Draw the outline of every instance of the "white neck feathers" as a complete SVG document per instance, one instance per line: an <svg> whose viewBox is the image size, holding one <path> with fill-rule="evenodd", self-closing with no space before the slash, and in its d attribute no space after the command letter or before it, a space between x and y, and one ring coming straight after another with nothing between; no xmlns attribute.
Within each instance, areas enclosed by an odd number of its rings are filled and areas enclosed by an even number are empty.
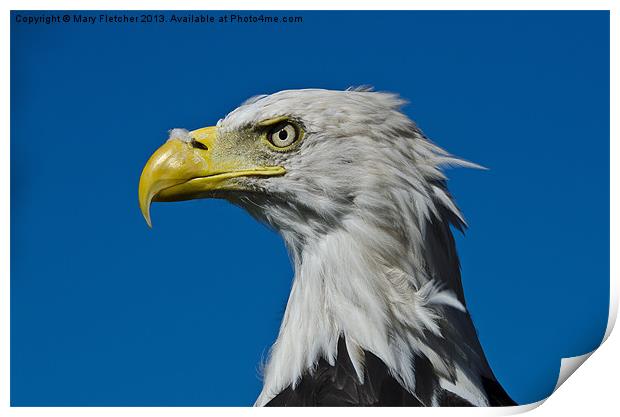
<svg viewBox="0 0 620 417"><path fill-rule="evenodd" d="M277 340L273 346L269 360L264 370L264 388L256 403L257 407L264 405L287 386L296 384L305 372L311 372L321 358L334 365L339 337L344 334L349 355L362 383L365 351L371 352L381 359L403 386L411 392L415 390L415 375L413 361L416 355L425 355L435 367L436 372L447 377L452 373L434 350L425 336L429 333L439 338L443 337L439 322L443 307L465 311L462 305L449 290L443 290L427 277L424 271L411 268L412 260L406 255L409 251L388 234L370 226L360 218L351 217L343 221L343 227L334 230L303 246L300 253L294 253L295 278ZM470 397L483 397L477 389L469 389L472 393ZM396 251L388 260L382 253ZM287 241L290 248L298 245ZM478 404L484 400L474 398Z"/></svg>

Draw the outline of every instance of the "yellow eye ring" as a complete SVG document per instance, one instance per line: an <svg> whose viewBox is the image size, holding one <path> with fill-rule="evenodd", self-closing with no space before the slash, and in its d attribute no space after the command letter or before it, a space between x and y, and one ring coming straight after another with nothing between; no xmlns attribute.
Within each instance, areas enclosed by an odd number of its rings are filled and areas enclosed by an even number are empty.
<svg viewBox="0 0 620 417"><path fill-rule="evenodd" d="M297 139L299 135L298 129L291 123L283 123L277 125L267 133L267 138L272 145L278 148L285 148L293 144Z"/></svg>

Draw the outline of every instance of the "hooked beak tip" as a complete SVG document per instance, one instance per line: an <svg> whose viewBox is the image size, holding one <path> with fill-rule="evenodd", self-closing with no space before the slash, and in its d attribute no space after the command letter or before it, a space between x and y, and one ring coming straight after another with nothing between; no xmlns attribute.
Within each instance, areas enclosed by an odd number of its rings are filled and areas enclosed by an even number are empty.
<svg viewBox="0 0 620 417"><path fill-rule="evenodd" d="M152 228L152 224L150 212L150 207L152 199L153 198L140 198L140 199L139 203L141 212L149 228Z"/></svg>

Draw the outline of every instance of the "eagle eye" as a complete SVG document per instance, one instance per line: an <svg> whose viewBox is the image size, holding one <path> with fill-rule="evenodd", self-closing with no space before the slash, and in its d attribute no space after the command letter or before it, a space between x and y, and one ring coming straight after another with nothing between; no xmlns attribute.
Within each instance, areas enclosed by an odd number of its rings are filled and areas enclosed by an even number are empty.
<svg viewBox="0 0 620 417"><path fill-rule="evenodd" d="M269 131L267 135L267 138L271 144L278 148L284 148L294 143L298 137L299 133L297 129L293 124L289 123L282 123L284 124L279 124Z"/></svg>

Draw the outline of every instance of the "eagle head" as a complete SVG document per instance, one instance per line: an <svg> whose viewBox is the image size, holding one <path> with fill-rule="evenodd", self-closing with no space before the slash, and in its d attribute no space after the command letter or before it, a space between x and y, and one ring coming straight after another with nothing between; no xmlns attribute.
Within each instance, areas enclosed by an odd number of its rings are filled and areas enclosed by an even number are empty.
<svg viewBox="0 0 620 417"><path fill-rule="evenodd" d="M224 198L247 209L250 213L273 226L291 239L307 241L330 230L353 216L386 223L392 227L408 228L406 224L393 224L402 217L401 209L416 211L415 216L429 217L438 203L451 205L451 201L442 184L445 177L438 167L443 164L468 164L451 156L428 141L412 121L399 110L405 102L396 95L359 88L343 91L312 89L283 91L270 95L252 97L213 126L194 130L172 129L168 141L152 155L144 168L139 185L139 203L147 223L151 225L149 208L152 201L175 201L202 198ZM422 227L423 218L415 221Z"/></svg>
<svg viewBox="0 0 620 417"><path fill-rule="evenodd" d="M342 356L355 376L358 394L371 387L363 381L392 378L421 405L449 403L455 394L469 404L484 405L494 403L485 381L494 381L466 309L451 226L464 227L464 222L448 191L442 166L478 166L454 157L432 143L400 109L404 102L397 95L360 88L338 91L313 89L285 91L251 98L213 126L194 130L172 129L168 141L151 156L143 170L139 185L139 205L150 226L149 208L152 201L172 201L205 198L224 198L246 210L281 233L292 256L296 273L278 337L265 367L264 388L256 404L264 405L324 367L331 373ZM368 357L380 359L384 371L371 373L364 363ZM373 391L360 397L361 402L383 404Z"/></svg>

